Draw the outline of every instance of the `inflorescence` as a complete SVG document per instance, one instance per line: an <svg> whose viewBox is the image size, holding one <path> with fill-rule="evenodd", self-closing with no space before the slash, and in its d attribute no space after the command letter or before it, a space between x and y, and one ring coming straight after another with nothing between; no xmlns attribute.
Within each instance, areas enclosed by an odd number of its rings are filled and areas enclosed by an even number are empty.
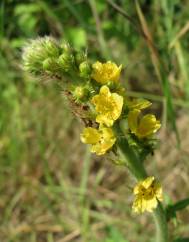
<svg viewBox="0 0 189 242"><path fill-rule="evenodd" d="M99 62L91 63L85 52L75 50L68 43L64 42L60 45L51 37L45 37L30 41L24 49L23 54L23 61L24 69L42 79L50 79L55 80L61 85L62 89L70 104L75 115L81 119L84 123L85 127L81 135L81 141L86 144L89 144L91 152L97 155L114 154L115 158L117 147L117 139L126 138L130 146L134 149L138 156L145 156L153 152L156 144L156 140L153 136L159 129L161 125L159 120L152 114L141 115L143 110L151 106L150 102L144 99L129 98L124 86L120 83L120 77L122 65L118 66L114 63L110 61L103 63ZM150 177L138 183L134 189L134 194L136 197L133 204L133 210L136 212L152 211L157 206L158 200L162 201L162 189L159 183L153 177ZM117 126L121 127L122 132L121 136L117 131Z"/></svg>

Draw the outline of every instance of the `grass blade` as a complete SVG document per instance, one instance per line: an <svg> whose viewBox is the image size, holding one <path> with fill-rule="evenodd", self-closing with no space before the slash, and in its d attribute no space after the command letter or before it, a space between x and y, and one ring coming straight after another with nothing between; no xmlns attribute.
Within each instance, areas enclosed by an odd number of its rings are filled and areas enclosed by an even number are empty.
<svg viewBox="0 0 189 242"><path fill-rule="evenodd" d="M176 118L175 111L173 106L172 97L170 86L168 79L160 59L159 56L158 52L153 42L153 39L146 20L145 17L137 0L135 0L136 8L137 12L145 38L147 46L148 46L150 52L152 63L153 65L158 79L161 84L166 100L167 114L168 119L170 122L173 130L174 130L176 137L178 146L180 146L180 140L178 131L176 123Z"/></svg>

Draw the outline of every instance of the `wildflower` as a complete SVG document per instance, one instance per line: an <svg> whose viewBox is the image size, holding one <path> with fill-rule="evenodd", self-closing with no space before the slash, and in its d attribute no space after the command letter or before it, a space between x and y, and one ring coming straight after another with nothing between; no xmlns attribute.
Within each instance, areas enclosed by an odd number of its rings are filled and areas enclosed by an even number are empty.
<svg viewBox="0 0 189 242"><path fill-rule="evenodd" d="M144 115L139 121L139 116L141 112L141 111L137 109L133 109L135 110L130 111L128 115L128 124L131 131L133 133L139 138L144 138L149 136L156 132L161 126L160 121L156 119L155 115L150 114Z"/></svg>
<svg viewBox="0 0 189 242"><path fill-rule="evenodd" d="M92 65L93 70L91 76L91 77L99 83L101 84L105 84L110 81L111 82L118 82L120 76L121 68L122 70L122 65L119 66L119 68L116 64L109 61L105 63L102 63L98 61Z"/></svg>
<svg viewBox="0 0 189 242"><path fill-rule="evenodd" d="M106 153L114 144L116 140L116 138L111 128L100 127L99 129L91 128L93 127L88 127L87 129L86 127L81 135L81 141L86 144L90 144L91 146L91 151L92 153L96 153L98 155L102 155Z"/></svg>
<svg viewBox="0 0 189 242"><path fill-rule="evenodd" d="M131 109L136 109L141 110L146 108L150 106L151 106L152 103L145 99L135 98L136 99L128 100L127 99L127 104L130 110Z"/></svg>
<svg viewBox="0 0 189 242"><path fill-rule="evenodd" d="M145 211L152 212L152 210L156 208L158 204L158 201L163 201L162 188L159 182L157 182L153 176L151 177L149 177L144 180L140 182L135 186L133 191L135 196L135 199L132 208L134 212L141 213Z"/></svg>
<svg viewBox="0 0 189 242"><path fill-rule="evenodd" d="M122 111L123 103L123 97L119 95L116 93L111 93L108 87L104 85L104 86L101 87L100 92L99 94L94 96L91 101L95 106L96 111L97 113L96 122L102 124L104 124L109 127L113 125L114 121L118 119L120 116Z"/></svg>

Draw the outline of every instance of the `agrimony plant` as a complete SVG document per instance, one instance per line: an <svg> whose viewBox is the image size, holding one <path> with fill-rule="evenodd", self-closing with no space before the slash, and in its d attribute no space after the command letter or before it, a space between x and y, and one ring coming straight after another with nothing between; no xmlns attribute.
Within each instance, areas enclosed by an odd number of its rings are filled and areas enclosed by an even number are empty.
<svg viewBox="0 0 189 242"><path fill-rule="evenodd" d="M41 78L54 80L61 85L63 91L69 102L71 108L75 115L82 120L85 126L81 134L81 141L90 146L91 152L100 156L107 155L117 165L125 165L136 178L139 181L133 189L134 199L132 208L134 212L138 213L149 212L153 213L157 229L157 234L156 238L157 242L168 242L168 234L167 229L166 214L161 203L163 199L162 187L159 181L153 176L148 176L142 162L148 155L154 151L157 141L154 135L161 126L160 121L156 119L155 114L143 114L143 110L152 105L148 100L142 99L129 98L125 89L120 80L122 65L117 65L110 61L103 63L99 61L92 64L85 52L75 50L66 42L59 44L52 37L45 37L32 40L27 44L23 51L23 65L25 70Z"/></svg>

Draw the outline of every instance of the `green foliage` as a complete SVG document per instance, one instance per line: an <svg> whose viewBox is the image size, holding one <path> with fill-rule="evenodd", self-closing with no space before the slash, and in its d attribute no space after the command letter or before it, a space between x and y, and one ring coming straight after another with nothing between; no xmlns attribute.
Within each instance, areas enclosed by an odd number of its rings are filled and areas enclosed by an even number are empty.
<svg viewBox="0 0 189 242"><path fill-rule="evenodd" d="M172 205L168 205L166 209L167 219L168 220L172 219L170 218L175 218L176 216L176 212L180 210L185 209L188 205L189 207L189 198L185 198L187 199L184 199Z"/></svg>
<svg viewBox="0 0 189 242"><path fill-rule="evenodd" d="M174 242L189 242L189 238L179 238L173 241Z"/></svg>
<svg viewBox="0 0 189 242"><path fill-rule="evenodd" d="M41 9L39 5L35 3L25 4L21 4L23 3L19 4L15 7L14 14L17 19L18 23L17 21L19 27L22 32L26 32L25 33L29 38L31 35L35 30L37 25L38 19L37 20L37 15L40 14Z"/></svg>

